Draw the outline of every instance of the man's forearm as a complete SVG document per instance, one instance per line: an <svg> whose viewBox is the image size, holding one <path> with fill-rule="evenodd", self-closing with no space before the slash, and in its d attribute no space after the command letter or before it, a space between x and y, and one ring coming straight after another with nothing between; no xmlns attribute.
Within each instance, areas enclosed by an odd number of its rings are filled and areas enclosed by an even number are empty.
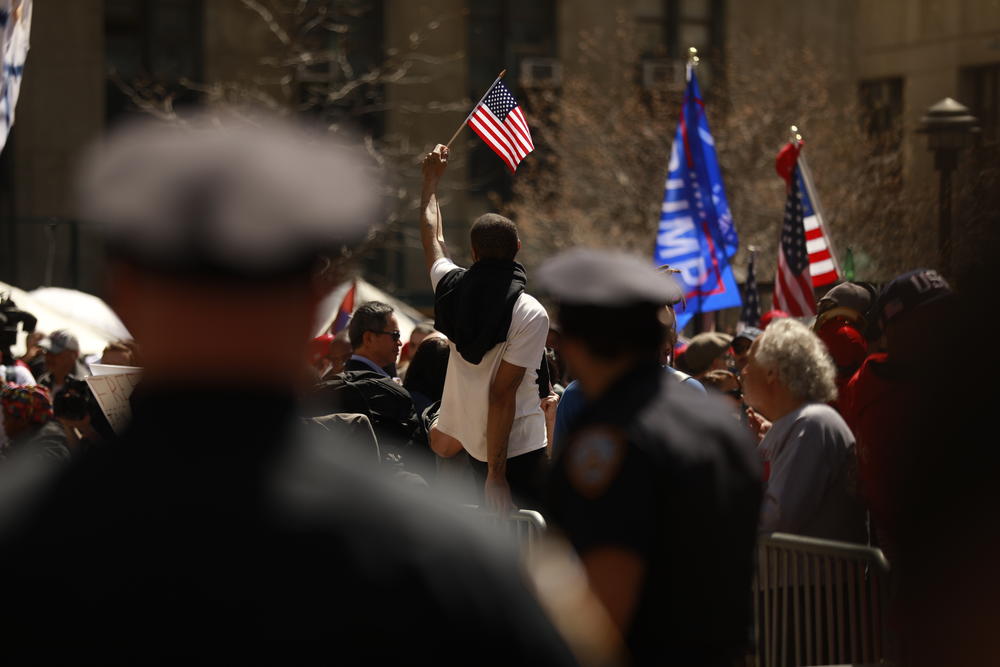
<svg viewBox="0 0 1000 667"><path fill-rule="evenodd" d="M500 394L491 395L488 408L487 423L487 452L488 472L489 476L505 479L509 437L514 419L516 392L505 392Z"/></svg>
<svg viewBox="0 0 1000 667"><path fill-rule="evenodd" d="M442 240L443 236L440 208L436 192L436 184L429 184L425 183L421 200L421 237L428 268L438 259L448 256Z"/></svg>

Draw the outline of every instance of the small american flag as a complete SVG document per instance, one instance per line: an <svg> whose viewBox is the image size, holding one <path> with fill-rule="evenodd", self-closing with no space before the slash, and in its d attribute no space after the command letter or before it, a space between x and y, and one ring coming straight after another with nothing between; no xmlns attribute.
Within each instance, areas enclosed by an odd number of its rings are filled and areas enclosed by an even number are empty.
<svg viewBox="0 0 1000 667"><path fill-rule="evenodd" d="M806 243L806 233L804 223L804 210L798 178L792 178L786 203L778 255L778 268L775 282L774 295L774 307L797 317L807 316L815 314L815 299L812 288L809 255Z"/></svg>
<svg viewBox="0 0 1000 667"><path fill-rule="evenodd" d="M489 90L468 118L467 123L505 163L511 172L515 172L518 165L534 148L529 129L523 113L514 97L499 78Z"/></svg>
<svg viewBox="0 0 1000 667"><path fill-rule="evenodd" d="M759 294L755 274L755 253L750 250L750 255L745 286L745 292L739 320L739 324L738 328L742 329L748 327L759 327L761 314Z"/></svg>

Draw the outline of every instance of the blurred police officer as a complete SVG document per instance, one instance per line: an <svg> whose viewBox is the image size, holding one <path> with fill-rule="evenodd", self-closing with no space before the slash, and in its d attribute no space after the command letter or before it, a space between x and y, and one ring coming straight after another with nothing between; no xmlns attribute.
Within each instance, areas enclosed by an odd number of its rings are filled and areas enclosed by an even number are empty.
<svg viewBox="0 0 1000 667"><path fill-rule="evenodd" d="M673 279L646 262L621 254L575 248L556 257L539 270L539 280L557 304L564 356L590 403L587 411L572 425L567 446L555 462L549 486L551 516L580 554L593 588L622 632L636 664L732 665L746 647L750 605L751 567L760 498L760 472L756 454L741 427L713 402L670 381L657 362L664 338L663 305L678 301L681 289Z"/></svg>
<svg viewBox="0 0 1000 667"><path fill-rule="evenodd" d="M194 122L183 128L145 125L118 134L86 162L83 172L83 214L104 226L110 257L112 302L144 348L144 378L133 397L133 423L121 442L83 457L42 495L0 546L0 568L5 573L0 628L0 664L319 664L359 658L372 665L421 663L564 664L572 659L516 571L483 536L474 536L419 499L380 486L337 460L329 444L310 441L296 418L296 384L322 292L315 277L317 254L363 238L378 209L379 188L348 150L292 127L263 124L243 129Z"/></svg>

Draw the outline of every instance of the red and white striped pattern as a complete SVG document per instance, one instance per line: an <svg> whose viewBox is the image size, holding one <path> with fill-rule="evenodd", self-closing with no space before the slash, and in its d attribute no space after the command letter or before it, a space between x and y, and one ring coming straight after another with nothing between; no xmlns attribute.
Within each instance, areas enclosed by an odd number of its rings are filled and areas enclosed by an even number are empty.
<svg viewBox="0 0 1000 667"><path fill-rule="evenodd" d="M806 243L809 260L809 266L813 287L820 287L838 281L839 277L819 215L812 215L804 218L803 222L806 236Z"/></svg>
<svg viewBox="0 0 1000 667"><path fill-rule="evenodd" d="M515 99L502 83L497 81L469 117L468 124L505 163L511 172L515 172L518 165L534 148L530 132L524 115Z"/></svg>
<svg viewBox="0 0 1000 667"><path fill-rule="evenodd" d="M808 270L796 275L788 265L783 250L779 244L778 257L778 271L777 269L773 296L774 308L784 311L796 318L815 314L815 299L812 287L812 281L809 275L812 266L811 261Z"/></svg>

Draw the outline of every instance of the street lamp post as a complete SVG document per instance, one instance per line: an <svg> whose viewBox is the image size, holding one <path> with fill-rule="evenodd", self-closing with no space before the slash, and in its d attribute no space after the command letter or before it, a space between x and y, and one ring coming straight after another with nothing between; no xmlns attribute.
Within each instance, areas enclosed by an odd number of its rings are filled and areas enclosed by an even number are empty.
<svg viewBox="0 0 1000 667"><path fill-rule="evenodd" d="M951 98L946 98L930 106L921 120L918 132L928 134L928 148L935 153L935 167L940 173L939 202L939 245L940 269L947 274L951 270L951 257L952 171L957 167L959 150L973 147L979 129L977 120L964 105Z"/></svg>

